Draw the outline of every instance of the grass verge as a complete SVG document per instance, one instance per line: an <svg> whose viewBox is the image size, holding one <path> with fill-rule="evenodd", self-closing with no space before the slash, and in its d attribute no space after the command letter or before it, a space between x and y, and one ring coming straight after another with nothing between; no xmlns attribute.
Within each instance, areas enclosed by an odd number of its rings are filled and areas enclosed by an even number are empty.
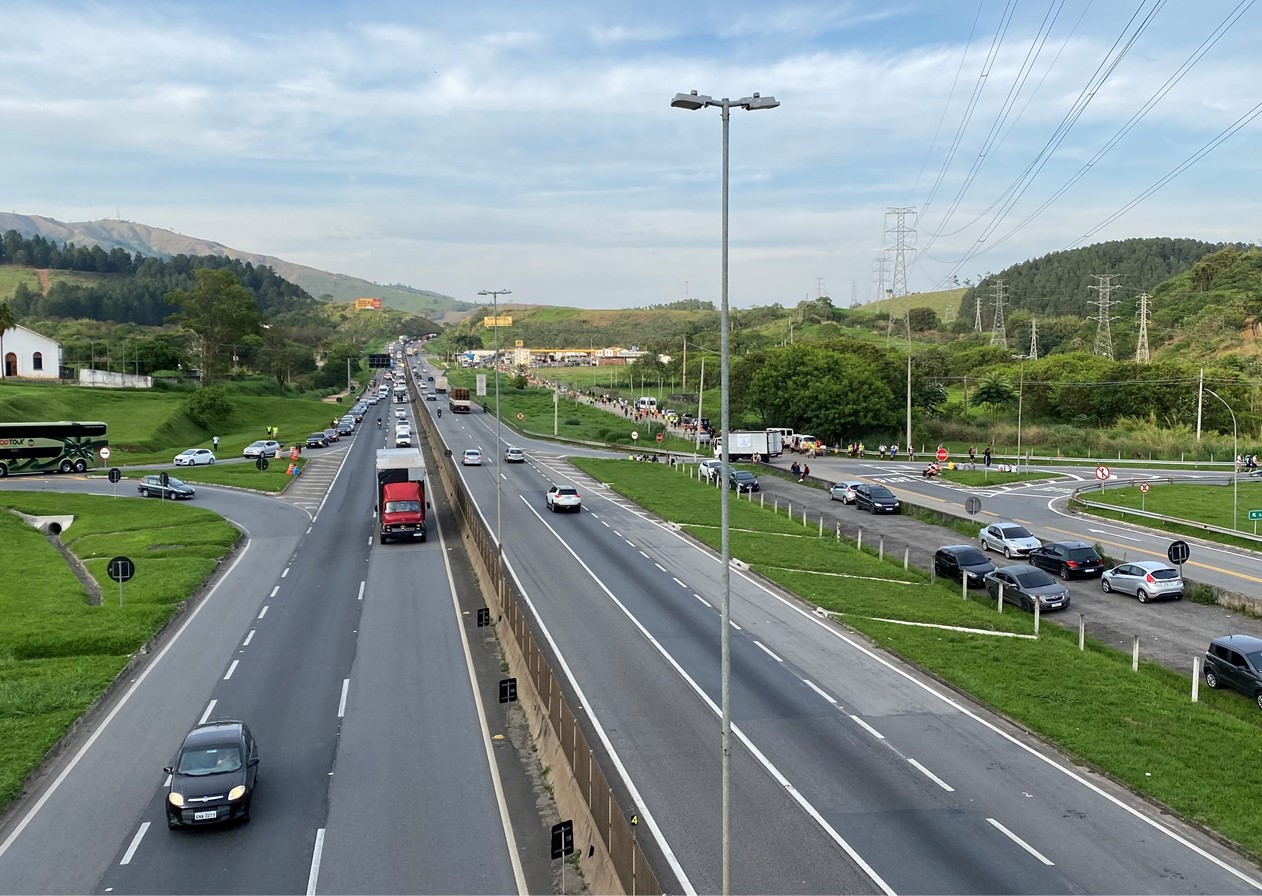
<svg viewBox="0 0 1262 896"><path fill-rule="evenodd" d="M1037 640L1003 638L946 629L912 627L879 620L890 619L968 627L982 630L1031 633L1033 617L1010 608L1000 615L980 594L965 602L956 583L930 583L924 574L876 558L851 546L750 502L731 503L731 552L758 572L806 600L831 611L882 646L928 670L1060 746L1065 752L1238 843L1254 856L1262 855L1262 816L1252 809L1262 797L1262 769L1247 758L1257 755L1262 719L1252 702L1232 693L1201 691L1201 703L1191 704L1189 678L1146 662L1132 674L1128 655L1091 641L1079 652L1075 633L1048 623ZM715 491L667 467L598 459L572 458L576 465L658 515L681 524L691 535L718 549L719 498ZM1210 757L1205 744L1215 745Z"/></svg>
<svg viewBox="0 0 1262 896"><path fill-rule="evenodd" d="M218 464L206 466L184 467L169 471L171 477L194 485L199 483L225 485L271 493L281 492L292 479L286 472L289 462L286 457L270 462L267 471L259 471L253 462L237 464ZM136 471L125 474L124 483L133 482L154 471Z"/></svg>
<svg viewBox="0 0 1262 896"><path fill-rule="evenodd" d="M1159 525L1162 531L1190 536L1231 546L1257 550L1262 549L1262 544L1256 541L1211 531L1198 527L1149 520L1124 511L1139 510L1228 529L1232 528L1232 486L1217 484L1166 484L1152 483L1146 495L1137 487L1107 487L1103 490L1092 489L1080 495L1084 500L1115 506L1119 510L1113 511L1076 505L1081 512L1109 519L1126 520L1140 524ZM1238 486L1236 527L1243 533L1254 534L1259 524L1248 519L1249 510L1262 510L1262 481L1242 479Z"/></svg>
<svg viewBox="0 0 1262 896"><path fill-rule="evenodd" d="M203 583L239 538L239 532L213 513L183 504L125 501L87 495L5 492L0 499L0 539L6 546L5 576L0 587L0 808L19 792L24 780L77 719L108 688L133 655L164 626L185 599ZM61 538L103 588L100 606L91 606L83 586L47 539L8 510L35 515L72 514L76 520ZM110 557L128 555L136 565L136 576L125 585L120 608L118 586L107 579L105 567Z"/></svg>

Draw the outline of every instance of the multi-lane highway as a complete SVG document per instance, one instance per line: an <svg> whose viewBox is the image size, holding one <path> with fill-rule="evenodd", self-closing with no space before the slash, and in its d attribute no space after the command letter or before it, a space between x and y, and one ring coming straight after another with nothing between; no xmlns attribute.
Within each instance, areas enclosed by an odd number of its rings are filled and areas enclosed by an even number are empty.
<svg viewBox="0 0 1262 896"><path fill-rule="evenodd" d="M1249 892L1262 888L1259 872L1198 833L1169 819L963 699L749 577L735 575L732 594L734 723L733 882L739 892ZM528 464L504 465L491 416L475 413L436 421L450 449L482 448L487 464L459 470L493 531L502 528L505 556L608 750L641 817L662 842L664 860L683 891L714 892L720 887L718 670L719 624L718 564L713 554L578 473L552 447L525 441ZM581 514L545 515L543 493L553 481L577 484L585 504ZM502 520L494 520L498 485Z"/></svg>
<svg viewBox="0 0 1262 896"><path fill-rule="evenodd" d="M201 485L196 502L234 520L249 536L216 584L80 735L0 831L0 892L221 893L507 893L550 888L550 875L534 793L512 750L493 751L488 724L501 734L507 723L498 709L487 718L465 640L456 579L471 593L466 569L452 569L441 519L426 544L377 546L373 540L374 450L386 440L373 426L348 445L322 505L314 513L277 499ZM164 772L186 731L201 720L243 718L255 731L262 753L251 823L216 829L166 830ZM107 483L60 478L7 480L5 489L51 488L110 493Z"/></svg>

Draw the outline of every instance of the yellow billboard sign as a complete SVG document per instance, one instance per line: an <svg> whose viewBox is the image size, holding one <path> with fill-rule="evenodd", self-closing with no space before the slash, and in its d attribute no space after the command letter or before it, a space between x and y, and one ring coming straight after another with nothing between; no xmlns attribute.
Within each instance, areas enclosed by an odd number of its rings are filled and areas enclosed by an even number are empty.
<svg viewBox="0 0 1262 896"><path fill-rule="evenodd" d="M484 319L484 326L488 328L493 328L497 326L502 327L511 327L512 323L512 316L499 316L498 318L493 316L486 316Z"/></svg>

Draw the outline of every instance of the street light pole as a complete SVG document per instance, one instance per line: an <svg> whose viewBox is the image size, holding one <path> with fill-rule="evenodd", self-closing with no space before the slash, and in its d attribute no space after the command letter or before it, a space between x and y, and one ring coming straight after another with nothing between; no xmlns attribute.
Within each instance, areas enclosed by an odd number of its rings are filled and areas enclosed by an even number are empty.
<svg viewBox="0 0 1262 896"><path fill-rule="evenodd" d="M721 463L720 472L723 482L720 498L721 520L721 635L720 639L721 693L721 764L722 893L726 896L731 893L731 807L730 803L731 773L730 623L731 619L730 516L730 452L730 368L728 255L729 251L729 133L730 111L733 106L748 110L771 109L780 105L773 97L762 97L757 93L736 101L725 98L717 100L693 90L688 94L678 93L671 102L672 107L693 110L715 105L720 109L722 124L721 215L721 308L720 319L721 341L720 401Z"/></svg>
<svg viewBox="0 0 1262 896"><path fill-rule="evenodd" d="M1238 480L1239 468L1234 459L1239 457L1238 446L1238 435L1237 424L1234 412L1228 403L1219 395L1211 389L1202 385L1202 390L1216 397L1228 409L1233 425L1233 503L1232 526L1233 530L1238 529Z"/></svg>
<svg viewBox="0 0 1262 896"><path fill-rule="evenodd" d="M1018 398L1018 420L1017 447L1016 468L1018 473L1020 472L1022 439L1022 420L1023 398L1024 370L1024 362L1028 356L1024 354L1018 356L1020 359L1020 368Z"/></svg>
<svg viewBox="0 0 1262 896"><path fill-rule="evenodd" d="M501 414L500 410L499 387L499 327L498 296L511 294L510 290L479 290L478 295L482 296L489 295L493 296L494 334L494 384L496 411L496 451L502 458ZM499 565L497 576L502 575L503 557L501 499L501 476L496 476L496 534Z"/></svg>

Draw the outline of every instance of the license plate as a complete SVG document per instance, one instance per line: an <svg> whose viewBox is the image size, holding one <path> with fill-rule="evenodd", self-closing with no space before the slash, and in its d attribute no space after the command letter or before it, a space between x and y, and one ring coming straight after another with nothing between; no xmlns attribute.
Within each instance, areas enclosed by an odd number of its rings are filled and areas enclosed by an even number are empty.
<svg viewBox="0 0 1262 896"><path fill-rule="evenodd" d="M214 820L218 816L217 810L210 810L208 811L200 811L194 813L194 821Z"/></svg>

